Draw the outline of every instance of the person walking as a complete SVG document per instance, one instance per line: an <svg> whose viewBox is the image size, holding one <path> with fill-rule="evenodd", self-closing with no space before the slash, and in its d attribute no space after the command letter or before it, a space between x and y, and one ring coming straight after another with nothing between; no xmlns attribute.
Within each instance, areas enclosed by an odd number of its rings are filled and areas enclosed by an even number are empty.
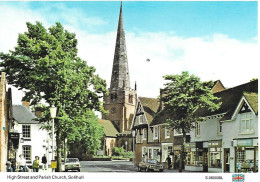
<svg viewBox="0 0 260 182"><path fill-rule="evenodd" d="M33 162L33 172L38 172L39 170L39 157L37 156L35 156L35 160Z"/></svg>
<svg viewBox="0 0 260 182"><path fill-rule="evenodd" d="M19 156L18 163L17 167L19 172L26 172L26 161L21 153Z"/></svg>
<svg viewBox="0 0 260 182"><path fill-rule="evenodd" d="M47 170L48 168L46 155L44 153L44 156L43 156L41 161L43 165L43 170Z"/></svg>
<svg viewBox="0 0 260 182"><path fill-rule="evenodd" d="M169 155L168 156L166 159L168 165L168 169L172 168L171 167L171 159Z"/></svg>

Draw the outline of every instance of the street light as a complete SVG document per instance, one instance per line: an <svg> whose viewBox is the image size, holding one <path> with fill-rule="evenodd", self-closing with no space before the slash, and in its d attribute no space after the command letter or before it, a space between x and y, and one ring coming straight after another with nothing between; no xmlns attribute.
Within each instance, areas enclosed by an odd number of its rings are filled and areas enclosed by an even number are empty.
<svg viewBox="0 0 260 182"><path fill-rule="evenodd" d="M132 130L133 144L133 164L135 168L135 134L136 134L135 130Z"/></svg>
<svg viewBox="0 0 260 182"><path fill-rule="evenodd" d="M54 118L56 117L56 113L57 109L53 104L50 108L50 114L52 121L52 160L54 160Z"/></svg>

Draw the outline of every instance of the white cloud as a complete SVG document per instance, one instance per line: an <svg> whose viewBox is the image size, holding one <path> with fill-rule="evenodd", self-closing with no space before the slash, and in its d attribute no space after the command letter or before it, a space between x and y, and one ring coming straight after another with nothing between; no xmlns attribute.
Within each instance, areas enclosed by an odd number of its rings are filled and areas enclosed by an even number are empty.
<svg viewBox="0 0 260 182"><path fill-rule="evenodd" d="M255 40L244 42L230 38L224 35L214 34L210 36L204 37L183 38L171 33L167 34L162 32L154 33L149 32L135 33L126 31L126 39L130 76L132 88L134 87L134 81L137 81L138 88L138 96L156 97L159 93L159 88L162 88L164 82L162 76L168 74L179 74L183 71L187 71L200 77L204 80L216 80L220 79L227 88L248 82L251 78L258 77L258 65L259 57L257 44ZM114 53L116 37L116 31L103 34L91 34L85 30L78 29L78 16L72 21L64 24L65 29L76 33L78 41L79 55L82 59L87 61L88 65L94 66L97 72L102 78L106 79L109 87L110 83ZM26 30L25 21L35 22L37 20L43 22L44 26L48 27L50 22L41 15L28 9L23 9L5 6L0 6L0 17L5 17L0 23L0 50L6 52L15 46L18 33ZM17 92L13 97L15 103L19 98ZM145 61L149 58L150 62Z"/></svg>

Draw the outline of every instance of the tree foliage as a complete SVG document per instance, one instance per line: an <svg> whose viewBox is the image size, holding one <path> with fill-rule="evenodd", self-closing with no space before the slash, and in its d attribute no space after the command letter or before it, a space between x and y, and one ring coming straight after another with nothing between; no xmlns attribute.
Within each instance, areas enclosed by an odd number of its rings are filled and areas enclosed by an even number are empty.
<svg viewBox="0 0 260 182"><path fill-rule="evenodd" d="M186 133L190 132L195 126L195 122L201 122L206 119L195 114L199 108L207 108L212 111L213 111L219 108L221 104L211 91L213 85L213 81L205 82L200 81L200 78L193 75L191 75L187 72L182 72L182 75L167 75L163 77L167 82L163 91L163 95L161 99L163 101L164 107L162 111L158 113L159 115L163 114L169 127L174 129L183 134L183 142L181 156L181 161L183 161L184 145L186 137ZM182 162L180 162L180 172L182 169Z"/></svg>
<svg viewBox="0 0 260 182"><path fill-rule="evenodd" d="M71 139L79 141L80 137L79 133L84 134L81 127L83 123L85 129L89 132L96 130L96 125L91 122L94 120L87 120L91 109L100 111L104 111L100 98L107 93L105 81L95 74L95 68L87 65L85 60L80 59L77 55L77 42L76 35L65 30L59 22L47 29L39 22L35 24L27 23L28 32L19 34L17 44L13 51L11 50L6 54L1 52L0 55L2 71L7 73L7 79L9 83L15 86L19 89L24 89L26 92L23 99L31 101L32 106L43 100L50 105L54 104L57 108L57 118L55 118L56 138L58 150L58 157L60 161L61 140L65 136ZM85 141L92 142L93 140L87 137ZM49 119L45 113L44 119Z"/></svg>
<svg viewBox="0 0 260 182"><path fill-rule="evenodd" d="M164 96L161 98L164 104L164 108L162 112L167 115L167 122L171 128L172 127L178 131L182 132L183 129L187 134L194 126L194 121L202 121L205 119L196 115L195 112L199 108L207 108L212 111L220 107L221 102L217 103L218 98L214 96L211 90L213 83L212 81L206 82L201 82L199 78L191 74L190 76L188 72L184 72L180 75L167 75L163 78L168 81L165 85L164 92Z"/></svg>

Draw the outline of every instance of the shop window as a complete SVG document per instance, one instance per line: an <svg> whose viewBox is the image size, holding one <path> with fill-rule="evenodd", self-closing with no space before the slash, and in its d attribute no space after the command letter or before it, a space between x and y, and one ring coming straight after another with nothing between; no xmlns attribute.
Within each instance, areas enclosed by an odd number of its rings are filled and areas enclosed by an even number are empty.
<svg viewBox="0 0 260 182"><path fill-rule="evenodd" d="M22 125L22 132L23 138L25 138L30 139L31 137L31 126L29 125Z"/></svg>
<svg viewBox="0 0 260 182"><path fill-rule="evenodd" d="M170 129L165 127L165 138L170 138Z"/></svg>
<svg viewBox="0 0 260 182"><path fill-rule="evenodd" d="M154 139L158 139L158 126L155 126L154 129Z"/></svg>
<svg viewBox="0 0 260 182"><path fill-rule="evenodd" d="M199 122L195 122L195 137L199 137L200 135L200 123Z"/></svg>
<svg viewBox="0 0 260 182"><path fill-rule="evenodd" d="M210 148L209 157L209 163L210 161L209 167L211 167L220 168L221 166L221 148Z"/></svg>
<svg viewBox="0 0 260 182"><path fill-rule="evenodd" d="M29 146L25 145L27 146L22 146L22 150L23 150L24 157L27 161L31 161L31 146Z"/></svg>
<svg viewBox="0 0 260 182"><path fill-rule="evenodd" d="M256 171L258 167L258 160L256 160L256 169L254 169L254 160L255 162L254 153L254 148L248 147L239 147L237 150L236 156L237 160L236 163L237 167L237 171L240 172L249 172Z"/></svg>
<svg viewBox="0 0 260 182"><path fill-rule="evenodd" d="M241 133L253 132L253 124L252 113L250 112L246 113L241 114L241 117L240 130Z"/></svg>

